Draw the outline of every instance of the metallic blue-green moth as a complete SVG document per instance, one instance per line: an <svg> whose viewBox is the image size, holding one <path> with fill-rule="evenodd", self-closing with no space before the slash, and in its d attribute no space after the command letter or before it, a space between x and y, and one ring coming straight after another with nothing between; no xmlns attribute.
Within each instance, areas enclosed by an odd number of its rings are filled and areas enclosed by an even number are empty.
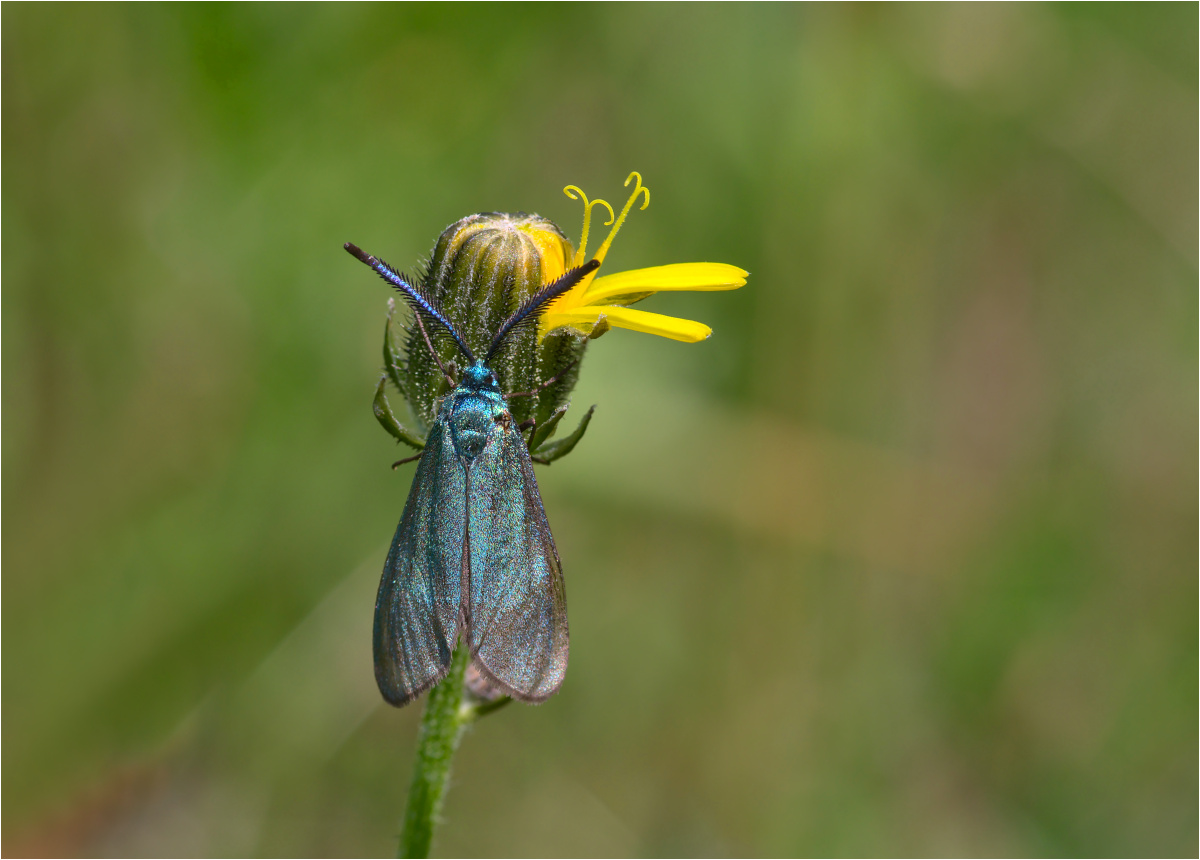
<svg viewBox="0 0 1200 860"><path fill-rule="evenodd" d="M473 667L493 686L521 701L541 702L558 690L566 672L569 644L565 591L561 565L540 497L527 444L508 407L507 398L531 393L504 394L489 364L509 335L535 322L548 305L600 265L595 260L571 270L530 297L498 328L484 357L479 359L435 304L386 263L348 243L344 248L398 290L409 304L423 333L429 328L441 328L451 337L466 360L465 370L442 399L422 451L411 488L384 567L375 610L373 639L375 674L382 696L394 706L404 705L435 684L448 672L454 647L468 647Z"/></svg>

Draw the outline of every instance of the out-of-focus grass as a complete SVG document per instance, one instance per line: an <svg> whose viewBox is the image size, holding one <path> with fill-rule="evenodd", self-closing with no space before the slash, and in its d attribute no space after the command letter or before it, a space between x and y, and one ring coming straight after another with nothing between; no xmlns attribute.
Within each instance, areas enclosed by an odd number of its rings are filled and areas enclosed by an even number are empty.
<svg viewBox="0 0 1200 860"><path fill-rule="evenodd" d="M3 807L6 854L372 854L392 851L419 712L382 706L370 676L369 631L376 578L412 474L387 470L396 450L369 415L387 292L338 247L349 239L404 266L419 259L445 224L474 210L536 210L577 232L578 208L558 193L567 182L613 198L629 169L641 170L655 197L649 211L634 213L610 257L614 269L709 258L750 269L750 286L736 293L656 296L652 309L710 321L716 336L694 348L617 330L591 348L575 404L600 404L585 444L540 479L569 581L573 665L562 693L540 708L512 707L482 723L464 743L439 842L444 854L1195 854L1197 847L1197 88L1196 7L378 6L8 6L3 8Z"/></svg>

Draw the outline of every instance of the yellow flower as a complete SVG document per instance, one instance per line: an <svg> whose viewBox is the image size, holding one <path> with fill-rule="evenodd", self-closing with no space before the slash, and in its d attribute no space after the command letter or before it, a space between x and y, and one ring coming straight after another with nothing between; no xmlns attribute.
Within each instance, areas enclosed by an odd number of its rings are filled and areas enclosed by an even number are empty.
<svg viewBox="0 0 1200 860"><path fill-rule="evenodd" d="M600 275L590 274L568 292L553 302L542 316L539 325L539 338L557 329L568 328L585 335L597 336L613 326L662 336L686 342L697 342L711 336L711 328L699 322L633 309L628 306L660 291L691 290L703 291L736 289L744 285L748 272L735 266L717 263L680 263ZM570 265L579 266L588 260L586 249L592 208L600 204L609 210L611 231L594 256L602 264L613 240L639 196L645 197L640 209L649 206L649 190L643 185L640 174L633 171L625 181L626 187L636 179L636 186L618 217L606 201L598 199L591 202L577 186L567 186L563 192L571 199L583 199L584 217L579 248ZM543 259L543 277L548 281L562 274L557 265L567 266L565 257L545 255Z"/></svg>

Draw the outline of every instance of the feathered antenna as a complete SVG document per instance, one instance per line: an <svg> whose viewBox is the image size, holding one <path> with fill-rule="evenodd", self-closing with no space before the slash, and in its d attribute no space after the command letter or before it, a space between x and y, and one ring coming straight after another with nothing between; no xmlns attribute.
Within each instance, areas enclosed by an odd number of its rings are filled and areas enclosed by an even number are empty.
<svg viewBox="0 0 1200 860"><path fill-rule="evenodd" d="M415 313L439 324L448 332L469 363L474 364L476 359L473 353L453 326L430 301L414 287L399 273L387 263L363 251L355 245L348 242L343 246L351 255L370 267L386 281L403 294Z"/></svg>
<svg viewBox="0 0 1200 860"><path fill-rule="evenodd" d="M565 293L600 266L600 262L594 259L568 271L525 301L509 318L501 327L493 339L485 358L485 363L491 360L509 335L525 326L536 322L538 314L552 301Z"/></svg>

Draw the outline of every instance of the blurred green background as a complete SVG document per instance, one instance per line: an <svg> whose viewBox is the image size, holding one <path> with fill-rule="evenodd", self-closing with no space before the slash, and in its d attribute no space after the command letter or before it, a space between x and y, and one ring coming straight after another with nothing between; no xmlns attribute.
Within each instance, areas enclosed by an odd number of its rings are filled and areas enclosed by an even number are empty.
<svg viewBox="0 0 1200 860"><path fill-rule="evenodd" d="M3 846L5 854L367 855L393 852L421 710L385 707L374 688L369 648L374 589L413 472L388 470L399 450L370 415L388 290L339 247L348 240L409 268L450 221L479 210L538 211L578 238L580 209L560 192L570 182L619 204L626 174L639 169L654 196L649 210L633 213L608 259L609 271L697 259L734 263L753 273L738 293L658 295L641 307L709 322L714 337L695 347L618 330L591 346L574 404L600 404L585 443L539 478L567 575L573 656L563 692L540 708L513 706L482 722L462 745L436 851L444 855L1197 854L1197 6L3 6Z"/></svg>

